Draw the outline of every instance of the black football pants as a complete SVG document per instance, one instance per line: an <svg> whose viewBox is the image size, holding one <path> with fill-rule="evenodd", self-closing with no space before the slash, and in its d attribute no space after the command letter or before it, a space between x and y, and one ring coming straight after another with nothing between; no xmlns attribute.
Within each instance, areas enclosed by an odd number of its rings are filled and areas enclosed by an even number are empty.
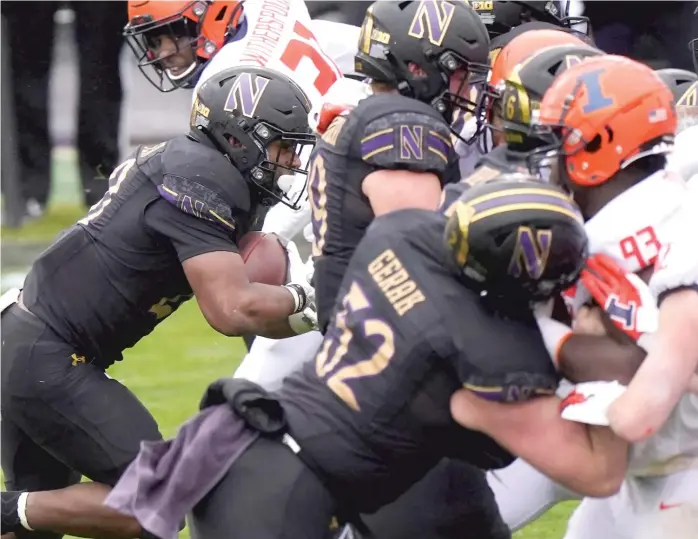
<svg viewBox="0 0 698 539"><path fill-rule="evenodd" d="M226 539L233 537L244 539L326 539L337 536L339 530L332 528L336 508L332 496L315 474L286 446L279 441L260 438L234 463L228 473L194 510L190 525L192 539ZM362 517L372 535L371 539L436 539L507 539L511 535L500 516L492 494L481 471L459 462L444 460L421 481L395 502L374 515Z"/></svg>
<svg viewBox="0 0 698 539"><path fill-rule="evenodd" d="M276 440L259 437L234 463L226 475L212 491L197 505L189 522L192 539L299 539L329 539L332 535L333 516L335 505L332 496L314 473L287 446Z"/></svg>
<svg viewBox="0 0 698 539"><path fill-rule="evenodd" d="M94 481L114 485L138 453L141 441L162 439L155 420L137 398L124 385L108 377L102 369L91 364L75 361L81 354L62 340L47 326L32 314L15 305L3 312L1 321L2 349L0 401L1 405L1 457L6 489L35 491L59 489L77 483L83 475ZM32 538L56 538L55 534L32 532Z"/></svg>
<svg viewBox="0 0 698 539"><path fill-rule="evenodd" d="M423 478L394 502L382 508L373 515L363 516L364 522L377 539L510 539L511 533L501 516L492 491L489 486L484 472L462 461L444 459Z"/></svg>
<svg viewBox="0 0 698 539"><path fill-rule="evenodd" d="M119 154L118 136L122 99L122 90L119 66L119 57L123 42L122 31L127 21L127 2L90 0L69 3L75 13L75 37L77 43L80 79L79 84L77 144L84 202L88 207L100 200L108 187L108 177L118 164ZM50 192L52 143L49 130L48 119L50 70L53 56L54 14L62 3L54 1L34 2L2 2L2 14L6 18L16 121L21 190L25 199L33 198L43 205L47 203ZM13 111L1 111L4 115Z"/></svg>

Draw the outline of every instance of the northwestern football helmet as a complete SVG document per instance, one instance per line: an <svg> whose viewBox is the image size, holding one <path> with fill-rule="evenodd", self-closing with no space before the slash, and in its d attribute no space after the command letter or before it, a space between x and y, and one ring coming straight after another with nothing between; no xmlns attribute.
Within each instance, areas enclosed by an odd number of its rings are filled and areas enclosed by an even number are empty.
<svg viewBox="0 0 698 539"><path fill-rule="evenodd" d="M190 120L190 136L198 141L210 144L226 156L262 196L262 201L267 204L279 201L297 210L305 193L305 189L300 189L294 200L288 199L276 182L281 174L293 174L307 176L307 171L299 166L301 153L306 157L314 146L315 138L308 124L310 104L302 89L292 80L284 75L267 68L244 66L225 70L211 77L199 88L192 108ZM281 152L294 154L293 162L279 163ZM272 145L276 155L270 155Z"/></svg>
<svg viewBox="0 0 698 539"><path fill-rule="evenodd" d="M431 104L450 122L454 108L465 109L474 112L477 104L461 95L465 85L485 81L489 69L488 62L489 40L486 29L477 14L467 3L460 0L425 0L421 1L387 2L379 1L371 5L367 11L362 27L356 62L356 71L376 81L391 84L403 95ZM456 90L450 87L450 76L462 70L464 74L461 87Z"/></svg>
<svg viewBox="0 0 698 539"><path fill-rule="evenodd" d="M578 27L581 34L588 34L589 28L589 18L580 16L574 17L569 16L568 2L552 1L509 1L497 0L493 2L476 2L478 5L477 10L486 25L491 38L504 34L522 24L534 21L539 21L570 29Z"/></svg>
<svg viewBox="0 0 698 539"><path fill-rule="evenodd" d="M559 188L543 183L528 175L504 174L493 180L476 185L464 192L448 211L449 216L444 235L445 244L461 275L492 298L515 301L537 301L546 299L574 284L580 275L588 253L588 243L580 211L570 197Z"/></svg>

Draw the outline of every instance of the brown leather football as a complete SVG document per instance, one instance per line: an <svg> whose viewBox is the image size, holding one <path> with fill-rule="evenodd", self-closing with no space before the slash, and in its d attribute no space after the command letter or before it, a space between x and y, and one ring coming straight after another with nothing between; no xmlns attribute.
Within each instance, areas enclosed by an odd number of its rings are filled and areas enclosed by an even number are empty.
<svg viewBox="0 0 698 539"><path fill-rule="evenodd" d="M261 232L249 232L237 243L245 265L247 275L250 282L260 283L279 286L286 283L289 263L286 249L275 234L268 234Z"/></svg>

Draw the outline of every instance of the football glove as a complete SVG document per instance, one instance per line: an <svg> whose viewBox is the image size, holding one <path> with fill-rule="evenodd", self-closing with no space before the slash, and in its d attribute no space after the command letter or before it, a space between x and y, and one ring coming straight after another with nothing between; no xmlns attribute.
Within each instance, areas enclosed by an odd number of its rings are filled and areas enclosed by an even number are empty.
<svg viewBox="0 0 698 539"><path fill-rule="evenodd" d="M586 266L581 275L581 281L597 303L602 307L613 323L617 327L637 342L641 347L646 341L645 337L657 331L659 314L656 301L647 284L639 277L633 273L625 270L612 258L604 254L596 254L589 257Z"/></svg>
<svg viewBox="0 0 698 539"><path fill-rule="evenodd" d="M289 241L286 246L289 263L289 282L286 286L294 297L296 304L294 313L289 316L289 324L295 333L300 334L317 329L317 311L315 303L315 292L308 279L307 269L306 264L302 261L295 242Z"/></svg>
<svg viewBox="0 0 698 539"><path fill-rule="evenodd" d="M560 402L561 417L566 420L597 426L609 426L610 423L607 414L610 405L625 392L626 388L618 382L597 381L593 382L586 382L575 385L571 392Z"/></svg>

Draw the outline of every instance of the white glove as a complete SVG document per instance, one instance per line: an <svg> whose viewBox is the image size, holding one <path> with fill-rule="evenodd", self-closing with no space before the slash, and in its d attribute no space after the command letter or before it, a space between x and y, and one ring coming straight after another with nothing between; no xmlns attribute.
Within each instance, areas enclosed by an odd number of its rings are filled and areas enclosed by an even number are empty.
<svg viewBox="0 0 698 539"><path fill-rule="evenodd" d="M318 329L317 311L315 303L314 301L308 305L301 312L291 315L288 319L291 329L298 335L314 330Z"/></svg>
<svg viewBox="0 0 698 539"><path fill-rule="evenodd" d="M603 381L579 383L560 403L561 417L566 420L597 426L609 426L610 423L607 414L610 405L628 389L616 381L611 382Z"/></svg>
<svg viewBox="0 0 698 539"><path fill-rule="evenodd" d="M315 269L314 266L314 259L312 255L311 254L306 262L305 266L306 270L306 275L305 275L308 282L309 283L311 283L313 278Z"/></svg>
<svg viewBox="0 0 698 539"><path fill-rule="evenodd" d="M317 328L317 312L315 304L315 292L307 277L307 269L301 258L296 245L294 241L289 241L286 246L289 263L288 277L288 281L287 287L294 296L297 312L289 316L289 325L298 335ZM301 289L305 297L301 298L297 288Z"/></svg>
<svg viewBox="0 0 698 539"><path fill-rule="evenodd" d="M280 176L277 181L277 185L291 203L298 203L302 204L308 202L308 192L306 188L307 177L304 175L285 174Z"/></svg>

